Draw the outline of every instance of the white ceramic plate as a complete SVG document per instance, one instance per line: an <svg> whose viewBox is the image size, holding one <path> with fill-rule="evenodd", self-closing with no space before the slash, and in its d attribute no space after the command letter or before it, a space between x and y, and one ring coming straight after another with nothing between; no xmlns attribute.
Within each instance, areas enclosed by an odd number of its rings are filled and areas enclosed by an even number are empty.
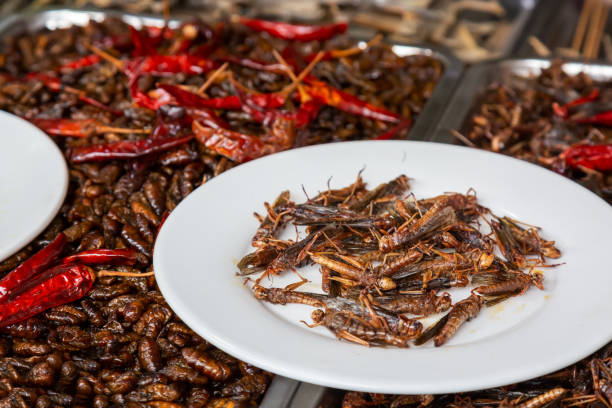
<svg viewBox="0 0 612 408"><path fill-rule="evenodd" d="M609 258L612 245L612 207L594 194L575 183L543 168L501 155L456 146L419 142L379 141L329 144L288 151L244 164L213 179L195 191L174 210L162 228L155 247L154 260L157 282L169 304L183 320L199 334L229 354L267 370L302 381L344 389L389 393L443 393L467 391L504 385L546 374L583 358L612 339L612 275ZM453 338L442 347L370 348L337 340L324 328L307 329L299 320L308 320L312 309L301 305L280 306L259 303L235 274L237 261L250 250L250 240L258 225L252 213L264 211L263 201L272 201L283 189L289 189L296 203L305 200L302 184L310 196L326 188L330 176L332 188L349 185L364 166L363 178L371 188L400 174L413 177L412 187L417 197L429 197L448 191L465 192L471 187L476 190L480 201L499 215L507 215L542 227L544 237L557 241L564 265L545 272L545 291L531 289L524 295L483 310L477 318L465 324ZM320 275L313 266L305 275L313 281L301 290L313 290L320 285ZM276 287L298 280L291 272L273 279Z"/></svg>
<svg viewBox="0 0 612 408"><path fill-rule="evenodd" d="M28 122L14 115L0 111L0 261L8 257L30 242L34 238L49 224L63 203L68 188L68 173L66 164L61 152L52 140L42 131Z"/></svg>

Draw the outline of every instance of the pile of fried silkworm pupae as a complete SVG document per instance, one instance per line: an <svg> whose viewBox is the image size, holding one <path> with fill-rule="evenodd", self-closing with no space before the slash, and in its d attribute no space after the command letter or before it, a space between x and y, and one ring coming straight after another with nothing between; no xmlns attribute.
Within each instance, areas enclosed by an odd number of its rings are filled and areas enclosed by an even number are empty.
<svg viewBox="0 0 612 408"><path fill-rule="evenodd" d="M496 216L487 208L479 204L475 192L443 194L432 198L417 199L410 192L410 179L403 174L368 191L360 173L355 182L343 188L326 190L300 204L291 201L288 191L283 191L273 204L266 204L267 212L252 240L255 251L245 256L239 263L240 276L264 270L251 286L256 298L274 304L301 303L317 308L312 314L313 325L326 327L339 338L367 346L374 345L408 347L411 342L419 346L432 338L436 347L445 344L464 323L476 317L483 306L496 304L513 296L521 295L533 285L543 290L542 272L536 267L550 267L545 258L560 258L560 253L553 242L543 239L538 228L507 217ZM320 267L322 295L294 290L307 281L303 278L285 288L267 288L262 285L265 278L295 270L300 278L298 267L314 263ZM291 225L305 227L306 236L295 240L279 240L278 233ZM469 286L473 289L470 296L454 303L445 289ZM447 312L438 322L425 329L417 318ZM485 234L479 230L482 223L490 225L491 233Z"/></svg>

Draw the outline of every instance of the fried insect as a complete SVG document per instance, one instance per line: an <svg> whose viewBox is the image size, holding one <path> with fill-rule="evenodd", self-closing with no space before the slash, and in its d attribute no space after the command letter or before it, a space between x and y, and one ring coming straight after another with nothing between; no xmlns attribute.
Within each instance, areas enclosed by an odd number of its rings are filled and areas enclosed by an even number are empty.
<svg viewBox="0 0 612 408"><path fill-rule="evenodd" d="M323 302L308 294L287 289L275 288L268 289L256 284L253 289L254 294L257 299L266 301L270 303L284 305L288 303L298 303L320 308L326 306Z"/></svg>
<svg viewBox="0 0 612 408"><path fill-rule="evenodd" d="M527 274L520 272L514 272L510 278L502 282L496 283L490 285L477 287L472 291L481 296L494 296L512 293L522 294L531 286L535 286L543 291L543 279L541 274L537 273L531 274Z"/></svg>
<svg viewBox="0 0 612 408"><path fill-rule="evenodd" d="M398 256L388 263L384 263L375 268L374 271L378 276L391 276L398 272L402 269L411 264L413 264L419 261L423 258L423 252L413 249L405 252Z"/></svg>
<svg viewBox="0 0 612 408"><path fill-rule="evenodd" d="M447 321L441 329L439 333L434 337L434 345L438 347L444 344L450 337L454 335L461 325L466 322L477 316L483 304L483 299L480 297L472 294L471 296L455 304L449 313L449 316Z"/></svg>
<svg viewBox="0 0 612 408"><path fill-rule="evenodd" d="M401 347L409 347L409 343L410 337L399 336L391 333L386 330L376 328L359 318L346 312L325 312L322 310L318 309L312 312L312 319L316 325L322 325L326 327L335 334L338 338L370 347L370 343L379 343Z"/></svg>
<svg viewBox="0 0 612 408"><path fill-rule="evenodd" d="M275 238L276 233L283 224L286 218L285 216L289 211L290 202L289 197L290 196L289 191L284 191L277 197L271 206L267 206L268 213L261 223L253 237L252 241L252 245L256 247L265 247L267 244L267 240Z"/></svg>
<svg viewBox="0 0 612 408"><path fill-rule="evenodd" d="M389 235L384 235L379 242L379 247L382 252L389 252L403 246L416 243L419 239L423 239L434 233L452 225L456 222L456 214L446 200L440 200L433 205L422 217L407 226L407 227Z"/></svg>
<svg viewBox="0 0 612 408"><path fill-rule="evenodd" d="M563 388L555 388L551 390L529 400L523 403L516 405L517 408L539 408L557 399L567 392L567 390Z"/></svg>
<svg viewBox="0 0 612 408"><path fill-rule="evenodd" d="M447 293L437 296L434 291L429 291L423 294L409 295L390 295L374 297L374 304L386 310L396 313L409 313L409 314L425 316L432 314L443 312L449 309L451 305L451 296Z"/></svg>

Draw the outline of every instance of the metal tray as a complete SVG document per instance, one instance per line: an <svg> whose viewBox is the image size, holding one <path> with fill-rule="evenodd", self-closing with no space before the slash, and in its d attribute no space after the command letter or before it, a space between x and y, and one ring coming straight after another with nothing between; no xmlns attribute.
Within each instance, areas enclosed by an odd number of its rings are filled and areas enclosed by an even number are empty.
<svg viewBox="0 0 612 408"><path fill-rule="evenodd" d="M0 36L16 35L45 28L49 30L64 28L74 25L86 25L90 20L101 21L108 17L116 17L136 27L144 25L162 26L164 22L159 16L130 14L117 11L112 11L73 9L50 9L34 12L10 15L0 21ZM393 44L394 51L400 56L417 55L426 55L440 60L444 67L444 72L433 92L414 124L408 135L408 139L425 140L427 135L442 113L446 102L450 98L464 67L461 62L450 54L438 48L398 44ZM315 406L311 404L332 400L338 397L333 390L299 382L285 377L276 376L270 385L260 405L261 408L294 408ZM169 27L177 27L181 22L192 17L187 15L183 16L178 15L169 21ZM358 33L353 33L358 38Z"/></svg>
<svg viewBox="0 0 612 408"><path fill-rule="evenodd" d="M164 21L159 16L130 14L116 11L69 9L49 9L36 12L11 15L0 21L0 36L13 35L45 28L50 30L64 28L74 25L86 25L90 20L101 21L107 17L116 17L138 28L143 25L162 26ZM391 43L395 52L400 56L419 55L426 55L441 61L444 67L444 71L430 98L415 121L407 137L412 140L425 140L432 127L443 113L446 102L450 98L463 70L463 64L456 58L441 48ZM183 16L179 14L169 21L169 27L176 27L183 21L193 17L187 15ZM349 33L359 40L366 39L357 32Z"/></svg>
<svg viewBox="0 0 612 408"><path fill-rule="evenodd" d="M467 71L462 80L441 119L431 134L426 140L445 143L461 144L451 133L451 130L462 130L466 120L486 87L493 82L503 82L511 76L528 77L539 75L542 68L548 68L551 63L551 59L505 59L474 66ZM575 75L584 72L597 81L607 81L612 80L612 65L597 63L589 63L567 60L563 65L563 70L570 75Z"/></svg>

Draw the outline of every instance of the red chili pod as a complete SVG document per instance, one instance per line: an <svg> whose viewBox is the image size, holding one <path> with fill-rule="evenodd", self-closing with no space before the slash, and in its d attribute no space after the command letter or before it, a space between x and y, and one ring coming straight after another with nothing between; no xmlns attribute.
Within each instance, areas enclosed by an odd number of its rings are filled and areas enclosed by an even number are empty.
<svg viewBox="0 0 612 408"><path fill-rule="evenodd" d="M612 144L607 144L603 145L581 145L573 146L565 150L561 155L568 166L575 167L581 166L592 169L602 171L612 171Z"/></svg>
<svg viewBox="0 0 612 408"><path fill-rule="evenodd" d="M157 54L155 47L157 45L147 34L140 31L131 26L130 27L130 35L132 43L134 47L132 54L133 57L137 57L153 55Z"/></svg>
<svg viewBox="0 0 612 408"><path fill-rule="evenodd" d="M403 119L399 124L385 132L376 137L374 140L388 140L394 138L397 134L405 129L409 128L413 122L409 119Z"/></svg>
<svg viewBox="0 0 612 408"><path fill-rule="evenodd" d="M69 160L74 163L95 162L117 159L126 159L135 158L154 153L161 152L186 143L192 139L193 135L182 137L159 139L127 140L113 143L79 147L69 150L68 155Z"/></svg>
<svg viewBox="0 0 612 408"><path fill-rule="evenodd" d="M335 88L324 82L310 78L303 79L307 84L306 89L309 95L321 103L334 107L339 110L349 113L377 120L396 123L400 120L399 115L380 107L375 106L350 94Z"/></svg>
<svg viewBox="0 0 612 408"><path fill-rule="evenodd" d="M312 99L301 104L301 105L296 112L292 114L292 118L295 120L295 124L297 128L301 128L306 126L317 117L322 105L317 101Z"/></svg>
<svg viewBox="0 0 612 408"><path fill-rule="evenodd" d="M130 94L133 100L136 104L141 106L152 110L156 110L163 106L174 102L174 98L170 94L159 88L155 90L157 94L156 98L151 97L146 93L140 90L138 86L138 76L134 74L131 78L130 76L129 84Z"/></svg>
<svg viewBox="0 0 612 408"><path fill-rule="evenodd" d="M199 75L209 71L215 68L217 64L212 60L191 55L185 54L177 55L153 55L131 59L123 63L124 71L128 76L146 74L159 75L183 73L191 75Z"/></svg>
<svg viewBox="0 0 612 408"><path fill-rule="evenodd" d="M85 251L66 257L62 261L63 264L78 263L78 264L93 265L107 264L114 265L134 265L138 260L138 252L131 248L126 248L124 249L100 249Z"/></svg>
<svg viewBox="0 0 612 408"><path fill-rule="evenodd" d="M553 103L553 107L554 113L558 116L565 118L569 115L570 108L592 102L598 99L600 94L598 89L596 87L589 95L577 98L571 101L564 105L560 105L557 103Z"/></svg>
<svg viewBox="0 0 612 408"><path fill-rule="evenodd" d="M59 71L66 70L74 70L83 68L98 64L101 60L100 56L96 54L91 54L93 55L88 55L72 61L62 65L58 69Z"/></svg>
<svg viewBox="0 0 612 408"><path fill-rule="evenodd" d="M55 92L60 91L62 87L61 80L57 77L56 77L41 73L31 73L26 76L26 80L38 80L42 82L46 87Z"/></svg>
<svg viewBox="0 0 612 408"><path fill-rule="evenodd" d="M47 270L29 281L18 289L11 292L6 300L0 304L0 328L24 320L50 308L65 304L76 300L84 296L92 287L95 280L95 274L90 268L82 265L70 264L72 265L61 265Z"/></svg>
<svg viewBox="0 0 612 408"><path fill-rule="evenodd" d="M187 107L207 108L216 109L226 109L235 110L240 109L241 105L239 97L235 95L231 95L226 97L214 98L206 99L195 93L183 89L178 86L170 84L159 84L159 87L170 94L180 106Z"/></svg>
<svg viewBox="0 0 612 408"><path fill-rule="evenodd" d="M226 56L218 59L223 62L227 62L245 67L259 71L264 71L277 73L282 74L287 72L287 68L283 65L279 63L270 63L263 61L253 59L249 58L241 58L230 56Z"/></svg>
<svg viewBox="0 0 612 408"><path fill-rule="evenodd" d="M244 25L256 31L265 32L275 37L287 40L300 41L326 40L344 32L348 29L348 24L344 22L322 25L313 25L293 24L246 18L240 18L240 22Z"/></svg>
<svg viewBox="0 0 612 408"><path fill-rule="evenodd" d="M95 119L82 119L78 120L72 119L42 119L36 118L29 121L47 133L58 136L63 136L87 138L96 132L96 128L103 125L101 122Z"/></svg>
<svg viewBox="0 0 612 408"><path fill-rule="evenodd" d="M33 255L5 276L0 281L0 301L4 300L8 293L26 282L26 281L47 269L57 261L59 257L66 247L67 243L66 237L63 233L59 233L53 241Z"/></svg>
<svg viewBox="0 0 612 408"><path fill-rule="evenodd" d="M198 141L203 144L208 148L234 161L241 163L257 158L265 154L265 145L259 138L249 135L225 129L215 129L206 127L194 120L192 128Z"/></svg>
<svg viewBox="0 0 612 408"><path fill-rule="evenodd" d="M224 97L206 99L195 93L183 89L178 86L170 84L160 84L159 87L174 97L179 105L186 107L193 107L217 109L239 110L243 108L244 100L263 108L269 108L274 109L279 108L285 105L286 100L285 96L279 92L273 93L265 93L245 95L242 97L238 95L231 95Z"/></svg>
<svg viewBox="0 0 612 408"><path fill-rule="evenodd" d="M577 119L577 123L588 124L598 125L605 126L612 126L612 111L604 111L588 117L584 118Z"/></svg>

